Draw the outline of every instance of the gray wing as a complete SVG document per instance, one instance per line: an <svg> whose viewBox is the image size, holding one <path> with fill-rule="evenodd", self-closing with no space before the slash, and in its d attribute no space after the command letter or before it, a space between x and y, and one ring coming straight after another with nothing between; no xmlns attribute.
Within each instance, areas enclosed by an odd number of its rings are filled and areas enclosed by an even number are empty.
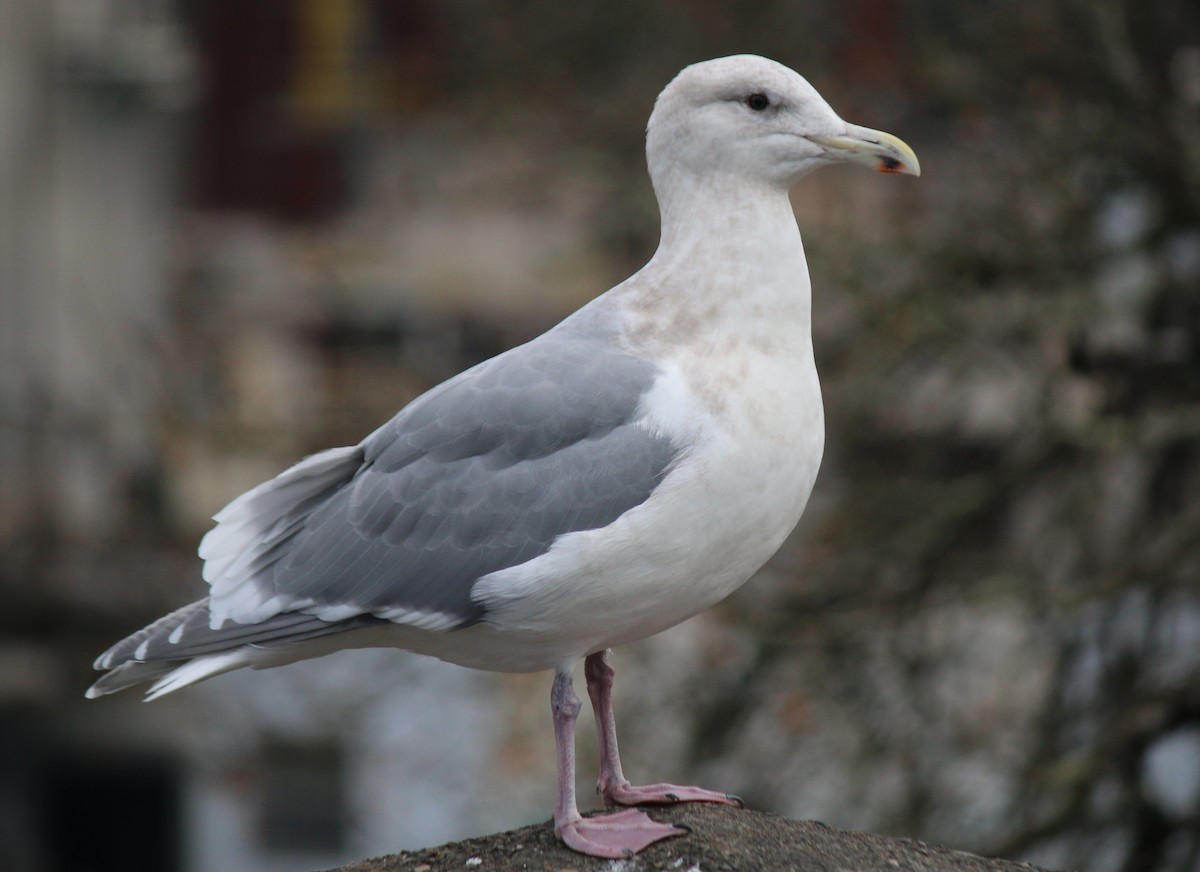
<svg viewBox="0 0 1200 872"><path fill-rule="evenodd" d="M315 456L231 504L202 546L215 621L257 622L283 612L300 610L331 622L368 614L431 629L451 629L479 621L485 610L470 594L478 578L539 556L563 533L604 527L648 497L664 477L678 453L677 446L638 423L640 401L656 375L654 366L598 340L550 334L474 368L419 398L355 449L338 449Z"/></svg>

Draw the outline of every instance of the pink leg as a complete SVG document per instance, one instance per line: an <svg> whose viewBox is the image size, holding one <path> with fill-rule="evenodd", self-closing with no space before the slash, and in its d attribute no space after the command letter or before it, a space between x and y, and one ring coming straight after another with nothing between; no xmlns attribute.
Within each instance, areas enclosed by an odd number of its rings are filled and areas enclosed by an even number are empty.
<svg viewBox="0 0 1200 872"><path fill-rule="evenodd" d="M686 834L686 829L656 822L640 811L632 809L584 819L577 809L575 790L575 758L574 743L575 725L581 704L574 692L570 669L562 668L556 673L551 699L556 741L558 781L554 821L556 834L569 847L584 854L604 858L618 859L629 857L661 839Z"/></svg>
<svg viewBox="0 0 1200 872"><path fill-rule="evenodd" d="M615 671L607 661L607 650L589 655L585 660L585 675L596 721L601 757L601 767L598 785L607 805L671 804L682 802L707 802L743 806L742 800L733 795L694 787L663 783L635 787L624 777L620 763L612 701L612 688Z"/></svg>

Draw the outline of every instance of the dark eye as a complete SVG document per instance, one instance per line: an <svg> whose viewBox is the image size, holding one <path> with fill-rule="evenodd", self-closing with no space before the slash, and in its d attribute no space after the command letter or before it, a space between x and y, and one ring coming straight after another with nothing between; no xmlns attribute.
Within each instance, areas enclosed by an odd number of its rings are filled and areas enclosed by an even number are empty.
<svg viewBox="0 0 1200 872"><path fill-rule="evenodd" d="M745 99L745 103L751 110L758 111L762 111L770 106L770 100L766 94L759 92L748 95Z"/></svg>

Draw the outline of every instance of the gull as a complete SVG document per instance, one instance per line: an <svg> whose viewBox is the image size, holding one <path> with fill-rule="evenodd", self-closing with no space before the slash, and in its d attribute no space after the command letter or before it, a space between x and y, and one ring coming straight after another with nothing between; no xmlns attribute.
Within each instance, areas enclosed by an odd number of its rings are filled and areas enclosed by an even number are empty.
<svg viewBox="0 0 1200 872"><path fill-rule="evenodd" d="M806 173L827 164L851 161L888 173L920 174L917 156L900 138L843 121L803 77L777 62L750 54L699 62L682 70L658 96L647 126L647 164L661 214L661 243L645 267L542 335L453 377L414 400L357 445L318 452L235 499L217 514L199 549L210 596L165 616L113 646L94 665L105 672L86 693L93 698L149 680L148 700L233 669L272 667L353 647L396 647L476 669L515 672L554 670L551 703L557 753L556 835L572 849L596 857L624 858L686 829L652 820L636 806L695 801L740 805L726 793L665 783L634 787L622 773L613 710L611 648L659 633L714 605L747 581L776 551L801 518L818 472L824 446L824 417L811 337L811 284L788 192ZM574 735L581 704L573 688L573 669L581 659L597 727L601 758L598 788L606 804L627 809L584 818L576 803Z"/></svg>

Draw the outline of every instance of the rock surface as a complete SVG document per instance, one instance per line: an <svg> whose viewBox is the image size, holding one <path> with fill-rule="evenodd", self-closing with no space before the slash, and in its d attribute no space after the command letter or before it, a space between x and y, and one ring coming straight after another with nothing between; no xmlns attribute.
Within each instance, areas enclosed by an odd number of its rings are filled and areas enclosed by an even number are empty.
<svg viewBox="0 0 1200 872"><path fill-rule="evenodd" d="M673 869L682 872L757 872L761 870L788 870L792 872L1004 872L1036 872L1037 867L1005 860L989 859L912 840L836 830L818 822L796 821L751 810L695 804L650 811L655 819L683 824L693 829L687 836L660 842L630 860L599 860L574 853L556 841L549 822L497 834L345 865L332 872L464 872L496 870L536 870L540 872L654 872Z"/></svg>

